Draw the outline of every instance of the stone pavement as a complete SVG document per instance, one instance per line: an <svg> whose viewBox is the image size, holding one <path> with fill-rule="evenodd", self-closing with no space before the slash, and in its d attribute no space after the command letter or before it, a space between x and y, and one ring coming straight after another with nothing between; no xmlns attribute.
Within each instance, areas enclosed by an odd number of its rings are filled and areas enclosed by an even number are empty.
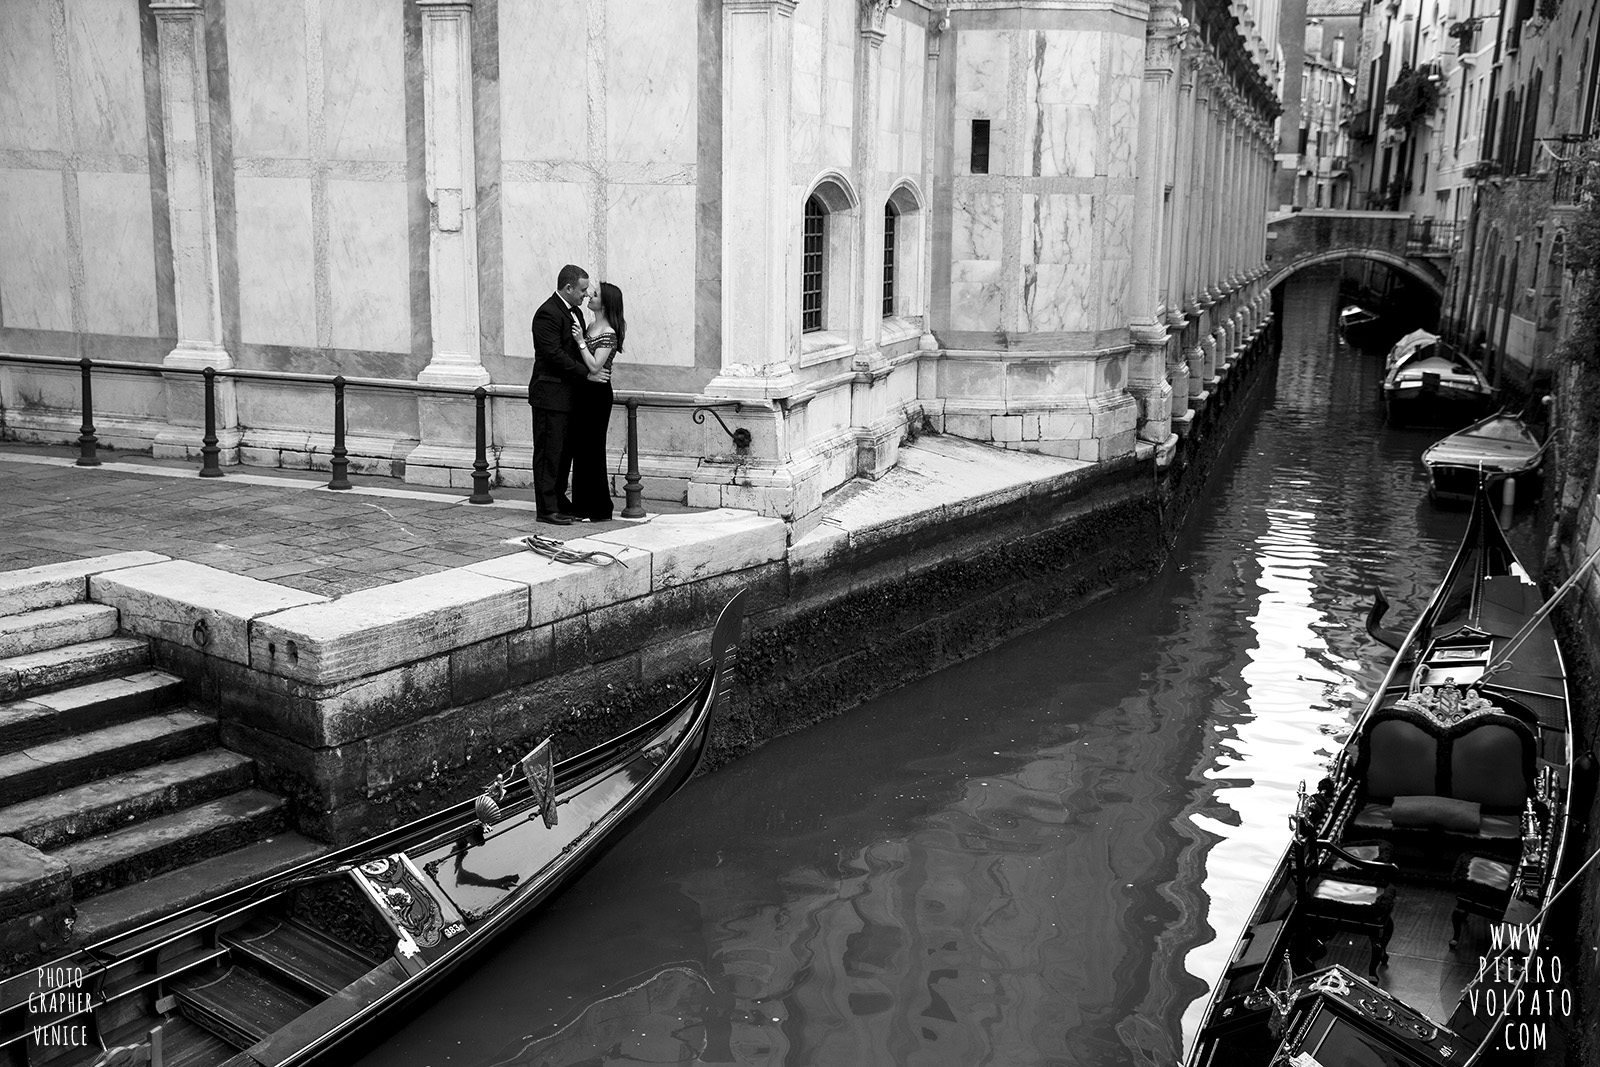
<svg viewBox="0 0 1600 1067"><path fill-rule="evenodd" d="M120 551L146 550L330 597L430 574L516 552L515 538L532 535L563 539L634 525L635 519L563 527L536 523L532 490L495 488L493 505L468 505L464 490L414 487L389 479L352 477L356 490L330 492L325 473L227 467L223 479L199 479L194 463L160 461L132 454L115 456L96 469L75 467L73 448L0 444L0 572ZM688 510L656 501L645 502L651 514Z"/></svg>

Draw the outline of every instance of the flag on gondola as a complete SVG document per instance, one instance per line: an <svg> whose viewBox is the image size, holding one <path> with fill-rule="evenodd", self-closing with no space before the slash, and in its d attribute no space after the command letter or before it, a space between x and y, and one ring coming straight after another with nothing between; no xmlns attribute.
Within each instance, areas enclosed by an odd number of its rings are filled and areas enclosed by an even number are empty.
<svg viewBox="0 0 1600 1067"><path fill-rule="evenodd" d="M558 822L557 805L554 788L554 771L555 753L552 739L546 738L520 761L522 770L529 784L534 810L542 815L547 828L553 828Z"/></svg>

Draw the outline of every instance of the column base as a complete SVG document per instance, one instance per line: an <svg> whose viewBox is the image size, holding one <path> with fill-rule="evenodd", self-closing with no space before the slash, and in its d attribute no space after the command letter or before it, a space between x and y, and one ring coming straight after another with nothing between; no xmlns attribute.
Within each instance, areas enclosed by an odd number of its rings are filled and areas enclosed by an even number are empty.
<svg viewBox="0 0 1600 1067"><path fill-rule="evenodd" d="M820 510L822 494L819 469L813 466L777 465L759 466L708 459L703 461L688 480L686 504L696 508L732 508L750 511L800 525L806 517Z"/></svg>
<svg viewBox="0 0 1600 1067"><path fill-rule="evenodd" d="M199 370L209 367L219 370L230 369L235 366L230 353L219 343L187 340L182 341L163 358L163 366L176 369L188 369Z"/></svg>
<svg viewBox="0 0 1600 1067"><path fill-rule="evenodd" d="M788 364L781 364L781 373L744 375L724 373L710 380L702 392L709 398L758 402L787 398L800 390L801 384L797 375Z"/></svg>
<svg viewBox="0 0 1600 1067"><path fill-rule="evenodd" d="M483 365L467 356L441 359L437 355L433 361L418 374L417 382L424 385L466 388L470 389L490 384L492 377Z"/></svg>

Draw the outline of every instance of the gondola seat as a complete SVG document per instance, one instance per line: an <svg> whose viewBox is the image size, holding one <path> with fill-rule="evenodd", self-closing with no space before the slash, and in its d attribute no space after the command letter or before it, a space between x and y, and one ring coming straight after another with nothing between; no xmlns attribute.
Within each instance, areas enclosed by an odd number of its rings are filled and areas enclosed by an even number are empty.
<svg viewBox="0 0 1600 1067"><path fill-rule="evenodd" d="M1514 859L1520 847L1520 813L1535 784L1536 738L1526 721L1499 710L1478 710L1447 725L1412 709L1391 706L1372 715L1360 740L1354 772L1358 785L1357 804L1347 833L1391 841L1418 855L1443 853L1448 861L1468 851Z"/></svg>
<svg viewBox="0 0 1600 1067"><path fill-rule="evenodd" d="M1454 949L1460 939L1464 920L1468 914L1479 914L1495 922L1501 920L1509 903L1515 868L1513 863L1490 856L1468 853L1460 857L1452 875L1458 901L1452 913L1452 936L1449 945Z"/></svg>
<svg viewBox="0 0 1600 1067"><path fill-rule="evenodd" d="M1388 957L1387 946L1394 929L1392 915L1397 892L1389 880L1399 872L1390 864L1369 860L1329 841L1319 840L1310 821L1297 818L1290 857L1301 921L1301 930L1312 937L1329 928L1364 935L1370 943L1369 974L1374 978ZM1304 954L1312 958L1320 955L1320 948ZM1367 848L1366 852L1381 853L1382 848Z"/></svg>

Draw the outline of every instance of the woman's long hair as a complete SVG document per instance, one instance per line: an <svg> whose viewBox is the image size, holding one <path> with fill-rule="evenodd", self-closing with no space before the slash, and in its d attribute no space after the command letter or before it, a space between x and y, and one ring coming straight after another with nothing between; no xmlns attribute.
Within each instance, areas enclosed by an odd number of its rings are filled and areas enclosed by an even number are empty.
<svg viewBox="0 0 1600 1067"><path fill-rule="evenodd" d="M616 337L615 352L622 352L626 330L623 297L619 287L611 283L602 281L599 287L601 307Z"/></svg>

